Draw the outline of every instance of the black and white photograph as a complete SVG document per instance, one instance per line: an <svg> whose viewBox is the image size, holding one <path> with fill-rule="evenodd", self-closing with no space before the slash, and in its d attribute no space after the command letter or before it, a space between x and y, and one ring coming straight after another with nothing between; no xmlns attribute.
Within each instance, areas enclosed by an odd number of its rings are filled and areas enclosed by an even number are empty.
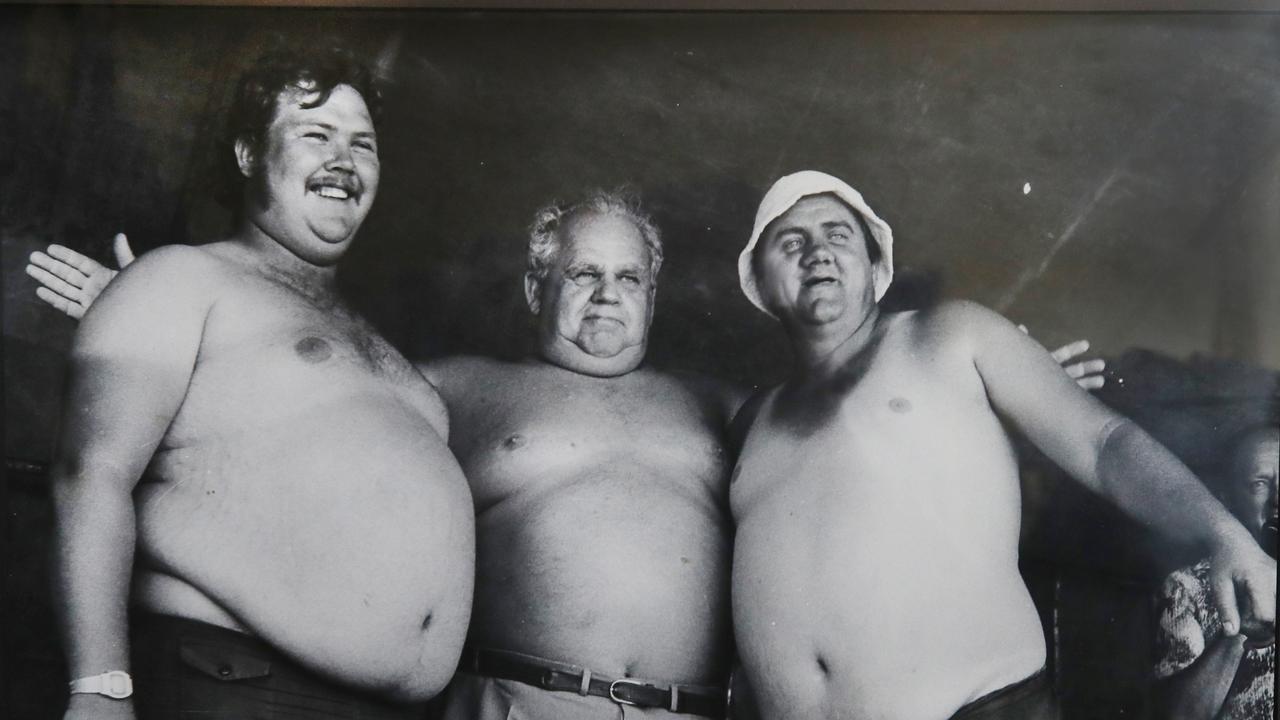
<svg viewBox="0 0 1280 720"><path fill-rule="evenodd" d="M351 6L41 4L0 6L0 231L2 241L5 475L0 483L0 717L13 720L708 720L1275 720L1277 474L1280 463L1280 14L1263 9L1144 11L917 10L629 5Z"/></svg>

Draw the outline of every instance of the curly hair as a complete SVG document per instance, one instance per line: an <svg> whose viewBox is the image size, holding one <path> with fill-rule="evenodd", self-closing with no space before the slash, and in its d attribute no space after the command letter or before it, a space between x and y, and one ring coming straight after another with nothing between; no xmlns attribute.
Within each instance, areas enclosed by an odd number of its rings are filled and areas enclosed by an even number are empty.
<svg viewBox="0 0 1280 720"><path fill-rule="evenodd" d="M578 202L567 204L554 203L537 211L529 229L527 271L540 282L545 277L560 249L562 239L559 232L562 227L573 218L585 214L610 215L622 218L630 222L640 231L649 254L650 277L656 279L664 257L661 234L649 214L641 208L638 198L625 188L609 191L597 189Z"/></svg>
<svg viewBox="0 0 1280 720"><path fill-rule="evenodd" d="M268 129L275 118L281 93L294 90L315 96L300 106L308 109L323 105L337 86L346 84L361 94L375 127L381 119L382 98L377 78L372 71L349 50L339 47L328 47L323 50L303 52L290 48L269 51L257 59L241 76L227 112L225 128L218 140L215 157L218 181L215 196L223 205L238 213L246 179L240 171L234 150L237 139L247 142L255 158L262 158Z"/></svg>

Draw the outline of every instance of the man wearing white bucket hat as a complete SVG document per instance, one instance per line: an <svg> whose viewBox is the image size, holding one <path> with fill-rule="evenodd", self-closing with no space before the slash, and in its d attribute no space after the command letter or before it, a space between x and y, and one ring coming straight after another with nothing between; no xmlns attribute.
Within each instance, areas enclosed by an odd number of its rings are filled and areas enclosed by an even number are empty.
<svg viewBox="0 0 1280 720"><path fill-rule="evenodd" d="M731 488L731 507L737 527L732 578L735 633L743 664L765 718L1038 718L1059 716L1044 670L1045 650L1039 618L1017 568L1020 508L1017 462L1004 422L1012 425L1085 486L1111 500L1142 522L1204 545L1213 557L1215 597L1232 635L1274 632L1276 567L1245 530L1172 455L1133 424L1076 387L1041 347L997 314L970 302L946 302L929 309L890 313L878 307L893 276L891 229L847 183L821 172L804 171L778 179L761 202L752 234L738 261L742 289L752 303L781 322L798 362L789 380L753 399L734 423L746 432Z"/></svg>

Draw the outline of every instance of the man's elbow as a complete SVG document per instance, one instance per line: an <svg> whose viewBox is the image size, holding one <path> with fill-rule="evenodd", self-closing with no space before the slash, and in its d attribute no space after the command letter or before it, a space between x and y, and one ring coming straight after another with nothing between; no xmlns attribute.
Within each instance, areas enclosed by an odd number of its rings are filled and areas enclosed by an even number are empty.
<svg viewBox="0 0 1280 720"><path fill-rule="evenodd" d="M49 478L52 498L55 509L70 507L79 503L108 501L112 499L131 499L134 482L125 481L124 473L111 471L101 465L85 461L81 456L73 455L57 459L51 469Z"/></svg>

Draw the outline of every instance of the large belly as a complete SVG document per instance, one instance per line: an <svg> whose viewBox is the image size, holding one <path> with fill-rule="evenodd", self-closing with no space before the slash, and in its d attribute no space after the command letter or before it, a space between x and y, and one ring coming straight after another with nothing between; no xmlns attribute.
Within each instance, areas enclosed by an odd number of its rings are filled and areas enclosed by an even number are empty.
<svg viewBox="0 0 1280 720"><path fill-rule="evenodd" d="M606 475L595 475L558 483L545 493L520 493L485 511L477 520L477 586L472 635L477 644L533 654L586 666L597 672L685 683L721 683L727 674L729 643L729 557L731 538L726 514L706 497L703 481L693 478L669 479L651 471L614 468Z"/></svg>
<svg viewBox="0 0 1280 720"><path fill-rule="evenodd" d="M858 717L945 718L970 699L1031 674L1044 662L1044 647L1038 617L1016 567L1017 520L1003 503L991 500L998 510L977 516L968 510L948 511L944 491L929 486L928 477L901 471L908 462L899 458L891 483L876 483L884 477L853 476L844 462L796 462L780 488L739 516L734 552L733 607L739 651L767 717Z"/></svg>
<svg viewBox="0 0 1280 720"><path fill-rule="evenodd" d="M456 665L470 610L473 558L473 517L468 489L456 461L431 426L418 414L390 398L348 398L263 427L209 434L207 440L159 454L152 470L158 481L141 484L137 493L140 563L179 579L218 604L246 628L316 670L354 685L405 698L424 698L440 688Z"/></svg>

